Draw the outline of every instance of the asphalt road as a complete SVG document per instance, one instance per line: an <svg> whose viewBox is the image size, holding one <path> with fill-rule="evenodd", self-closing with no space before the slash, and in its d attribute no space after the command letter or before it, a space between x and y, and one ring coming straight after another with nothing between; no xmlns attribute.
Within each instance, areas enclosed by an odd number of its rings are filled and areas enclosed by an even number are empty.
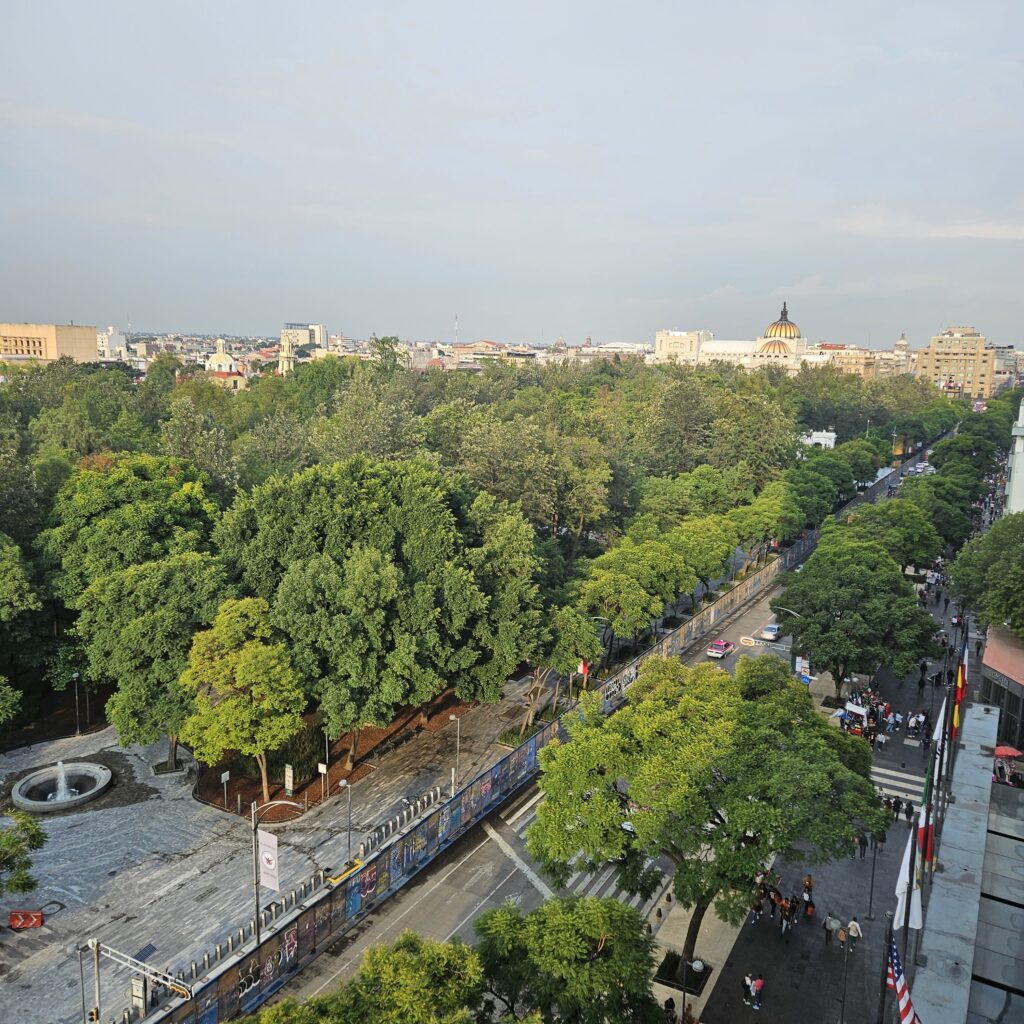
<svg viewBox="0 0 1024 1024"><path fill-rule="evenodd" d="M461 839L414 881L361 922L355 930L340 939L285 987L272 1001L290 997L302 999L324 993L355 972L366 950L372 945L391 942L407 929L442 941L456 935L468 942L476 940L472 922L482 913L512 899L525 910L534 909L552 894L615 896L640 910L657 929L657 909L668 910L663 896L668 884L667 870L661 887L646 903L618 888L616 866L610 865L593 874L576 874L565 889L557 890L545 879L525 848L525 832L535 815L541 793L533 782ZM773 653L789 660L789 638L779 644L745 646L740 638L754 638L772 616L768 606L771 590L736 614L682 658L688 666L710 661L704 650L713 638L733 641L737 650L717 663L730 672L741 655Z"/></svg>

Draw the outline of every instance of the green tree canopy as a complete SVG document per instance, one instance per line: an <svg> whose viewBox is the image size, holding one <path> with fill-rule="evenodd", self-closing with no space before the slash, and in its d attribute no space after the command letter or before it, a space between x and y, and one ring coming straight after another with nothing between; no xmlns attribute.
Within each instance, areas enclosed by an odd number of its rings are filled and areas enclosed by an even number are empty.
<svg viewBox="0 0 1024 1024"><path fill-rule="evenodd" d="M928 566L941 554L943 547L942 539L918 505L906 500L893 499L859 506L851 515L848 529L864 540L874 540L881 544L895 561L905 570L909 566Z"/></svg>
<svg viewBox="0 0 1024 1024"><path fill-rule="evenodd" d="M376 462L357 457L344 463L315 467L287 478L273 478L236 500L216 532L220 548L247 590L269 602L273 622L287 637L297 668L314 688L333 732L386 721L403 705L421 706L451 684L464 698L494 699L513 668L537 650L540 600L534 580L538 570L530 532L516 511L486 495L474 496L431 467L419 462Z"/></svg>
<svg viewBox="0 0 1024 1024"><path fill-rule="evenodd" d="M32 892L38 884L31 874L31 853L41 848L47 840L47 836L36 819L25 812L14 810L6 814L10 824L0 829L0 896L10 893L17 894Z"/></svg>
<svg viewBox="0 0 1024 1024"><path fill-rule="evenodd" d="M193 700L193 708L181 728L181 736L192 745L198 758L213 765L231 750L256 759L260 769L264 802L270 799L267 772L267 753L275 751L302 729L306 697L283 642L273 642L267 602L260 598L229 599L219 606L211 628L195 635L187 663L179 682Z"/></svg>
<svg viewBox="0 0 1024 1024"><path fill-rule="evenodd" d="M613 898L550 898L536 910L524 914L513 902L483 913L473 925L481 940L477 948L485 975L484 990L504 1019L519 1020L526 1014L538 1010L542 1021L572 1021L581 1024L605 1024L609 1022L658 1022L664 1019L650 991L654 968L654 942L637 912Z"/></svg>
<svg viewBox="0 0 1024 1024"><path fill-rule="evenodd" d="M169 737L168 764L175 764L177 736L192 707L191 698L180 682L195 631L209 625L222 601L231 593L223 563L207 554L188 552L116 571L97 579L82 597L75 632L82 640L91 678L115 683L118 688L107 704L107 716L116 729L121 743L152 743L165 734Z"/></svg>
<svg viewBox="0 0 1024 1024"><path fill-rule="evenodd" d="M177 458L140 455L101 456L74 474L58 492L49 528L40 533L38 545L54 572L53 588L69 607L77 607L86 588L113 571L181 552L208 550L213 527L219 513L216 505L206 494L203 475L192 465Z"/></svg>
<svg viewBox="0 0 1024 1024"><path fill-rule="evenodd" d="M882 815L865 762L850 751L854 740L830 726L815 709L806 691L793 680L756 686L756 700L744 696L754 688L714 666L686 667L676 660L653 658L646 661L623 709L608 717L601 716L598 698L584 698L582 715L567 722L568 741L549 744L540 754L544 799L527 837L530 851L556 879L564 880L569 871L633 853L645 858L668 857L674 866L673 889L678 900L694 910L682 953L683 962L693 958L697 935L706 910L712 905L723 920L739 925L750 906L757 872L776 855L820 862L847 854L852 822L878 823Z"/></svg>
<svg viewBox="0 0 1024 1024"><path fill-rule="evenodd" d="M971 609L984 624L1007 624L1015 635L1024 639L1024 513L1004 515L984 534L966 543L948 570L951 592L956 595L963 607Z"/></svg>
<svg viewBox="0 0 1024 1024"><path fill-rule="evenodd" d="M827 532L799 574L790 574L779 596L771 602L784 632L792 634L795 649L809 657L813 666L830 672L839 699L846 677L852 672L875 673L882 665L890 665L898 676L910 672L920 658L931 651L934 621L918 604L915 593L895 561L880 543L864 540L839 528Z"/></svg>

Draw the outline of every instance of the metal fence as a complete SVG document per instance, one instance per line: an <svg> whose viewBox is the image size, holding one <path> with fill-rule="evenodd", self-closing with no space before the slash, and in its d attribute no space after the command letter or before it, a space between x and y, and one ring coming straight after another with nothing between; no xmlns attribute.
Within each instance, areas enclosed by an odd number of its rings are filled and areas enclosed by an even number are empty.
<svg viewBox="0 0 1024 1024"><path fill-rule="evenodd" d="M333 885L310 886L308 897L278 914L276 908L259 948L230 947L225 957L219 945L206 977L193 981L183 971L179 976L194 989L193 999L170 999L144 1019L155 1024L220 1024L257 1008L319 954L414 877L436 857L538 773L538 751L565 730L557 719L480 775L410 829L386 843L352 874ZM622 704L643 663L648 657L676 655L703 638L717 623L768 589L779 573L794 568L811 553L820 533L815 529L712 602L596 687L607 713ZM871 501L889 485L889 478L880 479L836 514L841 515L863 501Z"/></svg>

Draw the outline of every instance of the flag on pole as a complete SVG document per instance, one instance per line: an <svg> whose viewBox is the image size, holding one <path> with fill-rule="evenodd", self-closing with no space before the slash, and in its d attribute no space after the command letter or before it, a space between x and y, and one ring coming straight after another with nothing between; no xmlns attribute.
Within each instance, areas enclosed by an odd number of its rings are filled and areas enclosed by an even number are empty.
<svg viewBox="0 0 1024 1024"><path fill-rule="evenodd" d="M924 1024L913 1008L909 991L896 944L895 937L892 937L889 950L887 976L887 987L895 993L901 1024Z"/></svg>
<svg viewBox="0 0 1024 1024"><path fill-rule="evenodd" d="M908 888L908 876L910 872L910 862L916 838L912 830L909 835L896 885L897 906L893 926L894 930L899 930L906 922L909 928L920 930L923 926L923 919L919 879L915 864L909 904L909 921L907 892Z"/></svg>
<svg viewBox="0 0 1024 1024"><path fill-rule="evenodd" d="M961 703L966 693L966 688L968 665L968 655L965 649L957 671L950 738L951 742L955 743L958 735L960 723L960 716L959 711Z"/></svg>
<svg viewBox="0 0 1024 1024"><path fill-rule="evenodd" d="M280 891L277 836L263 830L258 830L258 849L260 884L275 891Z"/></svg>
<svg viewBox="0 0 1024 1024"><path fill-rule="evenodd" d="M932 734L932 746L936 754L936 762L934 770L934 777L937 781L942 779L946 752L943 740L943 730L945 725L948 696L943 698L943 702Z"/></svg>
<svg viewBox="0 0 1024 1024"><path fill-rule="evenodd" d="M925 801L920 806L918 818L918 837L917 842L919 859L921 864L927 864L931 862L933 855L934 824L928 813L928 805Z"/></svg>

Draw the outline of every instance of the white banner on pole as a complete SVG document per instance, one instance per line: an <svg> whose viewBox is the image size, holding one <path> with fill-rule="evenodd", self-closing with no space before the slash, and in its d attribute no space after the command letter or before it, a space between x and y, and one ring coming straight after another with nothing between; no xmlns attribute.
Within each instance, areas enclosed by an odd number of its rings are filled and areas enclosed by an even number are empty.
<svg viewBox="0 0 1024 1024"><path fill-rule="evenodd" d="M258 849L260 876L260 884L275 891L280 891L278 863L278 845L276 835L262 830L258 830Z"/></svg>
<svg viewBox="0 0 1024 1024"><path fill-rule="evenodd" d="M912 831L908 838L896 886L897 905L893 925L894 930L898 930L906 924L910 929L920 930L923 926L923 919L920 884L916 870L910 886L910 898L908 902L908 875L910 871L911 852L916 838ZM917 857L915 854L915 870Z"/></svg>

